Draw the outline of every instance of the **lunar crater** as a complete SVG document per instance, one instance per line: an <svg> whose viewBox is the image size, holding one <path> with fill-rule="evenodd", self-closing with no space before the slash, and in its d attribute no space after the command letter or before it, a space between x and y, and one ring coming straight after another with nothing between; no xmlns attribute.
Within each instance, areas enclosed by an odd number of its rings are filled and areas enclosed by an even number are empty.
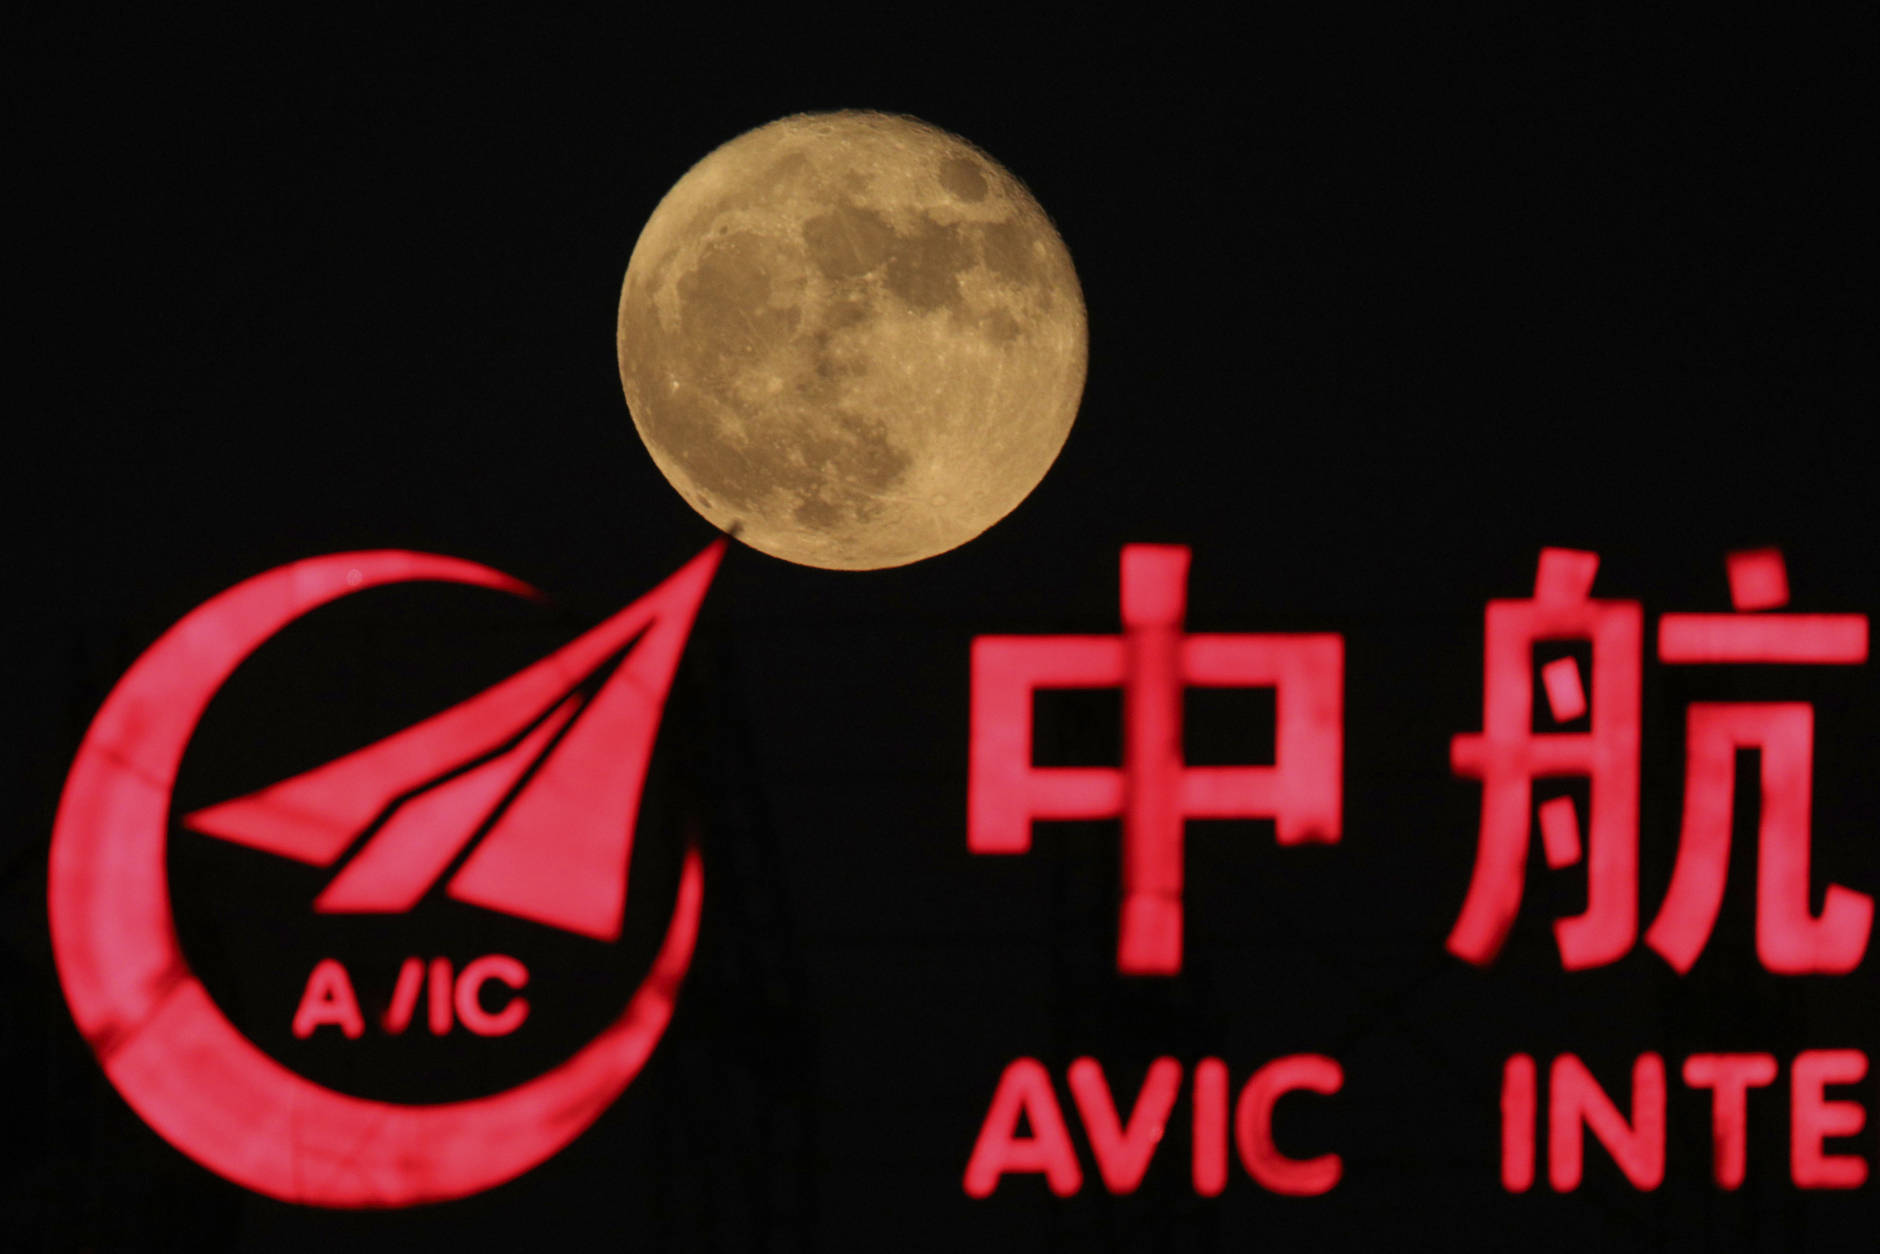
<svg viewBox="0 0 1880 1254"><path fill-rule="evenodd" d="M1022 185L967 142L909 118L846 112L789 118L741 136L705 158L667 194L641 234L623 284L617 338L622 383L633 419L660 469L695 509L748 544L788 560L851 570L896 565L944 551L973 537L1011 510L1049 469L1074 420L1085 368L1085 322L1074 267L1053 227Z"/></svg>

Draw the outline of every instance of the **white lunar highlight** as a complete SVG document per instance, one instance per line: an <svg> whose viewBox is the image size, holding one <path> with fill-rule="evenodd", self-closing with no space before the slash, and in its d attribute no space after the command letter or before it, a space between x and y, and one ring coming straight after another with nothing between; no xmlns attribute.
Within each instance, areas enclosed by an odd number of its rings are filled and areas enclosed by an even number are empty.
<svg viewBox="0 0 1880 1254"><path fill-rule="evenodd" d="M1087 364L1086 318L1077 276L1062 240L1031 194L997 162L956 136L911 118L865 111L787 117L733 139L701 160L664 196L637 241L623 283L617 327L618 366L633 421L659 469L699 514L752 547L795 563L838 569L872 569L909 563L957 547L1001 519L1032 491L1058 455L1075 417Z"/></svg>

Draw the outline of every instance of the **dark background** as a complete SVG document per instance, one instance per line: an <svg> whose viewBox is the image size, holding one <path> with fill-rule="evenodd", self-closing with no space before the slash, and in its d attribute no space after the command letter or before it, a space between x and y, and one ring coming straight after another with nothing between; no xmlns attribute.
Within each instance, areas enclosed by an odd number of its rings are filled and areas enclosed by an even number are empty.
<svg viewBox="0 0 1880 1254"><path fill-rule="evenodd" d="M1478 971L1442 951L1469 879L1480 788L1448 773L1449 737L1481 726L1481 603L1528 592L1543 543L1599 549L1599 591L1661 610L1727 608L1726 549L1783 545L1798 609L1876 611L1874 29L1794 18L1650 26L1594 14L1172 27L1158 14L1102 30L1087 11L1044 25L897 10L590 29L448 7L421 22L158 19L39 5L13 31L14 487L13 612L29 632L10 669L15 817L0 833L7 1167L0 1209L10 1248L1246 1249L1872 1249L1876 1190L1812 1195L1788 1183L1787 1062L1800 1049L1880 1046L1873 953L1846 979L1770 977L1753 958L1753 823L1739 820L1726 907L1697 969L1680 979L1646 949L1591 973L1562 973L1547 927L1584 904L1584 874L1532 867L1521 921L1497 965ZM641 222L687 166L732 135L787 113L844 106L909 112L971 138L1032 186L1076 258L1090 313L1091 363L1081 416L1053 472L1012 516L961 550L894 572L811 571L734 546L706 602L663 729L629 919L656 932L669 909L671 851L698 823L709 875L701 946L669 1035L629 1092L562 1156L480 1197L398 1213L321 1213L248 1195L170 1149L111 1090L64 1010L45 929L46 851L62 775L108 688L164 628L215 592L283 561L350 548L415 548L485 561L551 593L547 608L436 588L364 594L278 637L211 708L177 785L208 802L281 777L479 690L647 590L712 538L645 456L621 399L611 339L618 284ZM1116 825L1051 826L1023 859L970 857L964 835L968 644L975 634L1114 631L1117 549L1130 540L1193 545L1189 622L1196 630L1336 630L1348 639L1344 840L1282 851L1262 822L1190 826L1187 965L1172 981L1115 976ZM959 1180L1002 1066L1023 1054L1063 1067L1092 1054L1127 1101L1155 1056L1226 1058L1236 1086L1270 1057L1309 1050L1342 1060L1345 1092L1281 1107L1281 1146L1343 1154L1344 1182L1316 1200L1266 1196L1237 1167L1223 1198L1197 1199L1189 1183L1187 1087L1140 1193L1107 1196L1074 1120L1086 1187L1066 1202L1024 1177L972 1202ZM1732 695L1818 701L1814 878L1880 895L1874 668L1741 677L1647 667L1640 929L1660 903L1676 848L1685 704ZM320 876L178 835L171 853L185 943L245 1030L278 1049L311 958L354 945L362 998L383 997L408 938L309 932ZM1652 1048L1672 1070L1667 1183L1640 1195L1591 1144L1583 1190L1510 1197L1497 1184L1497 1077L1509 1052L1579 1053L1611 1092ZM541 985L540 1040L482 1054L459 1037L349 1060L334 1040L295 1064L354 1091L442 1098L501 1088L578 1041L646 962L636 931L557 1002ZM1708 1098L1675 1080L1685 1054L1767 1049L1785 1075L1751 1097L1749 1182L1735 1195L1710 1185ZM1115 762L1116 699L1040 699L1041 759ZM1269 703L1191 703L1190 756L1236 762L1270 750ZM541 942L488 913L435 920L456 956ZM1857 1147L1880 1169L1874 1078Z"/></svg>

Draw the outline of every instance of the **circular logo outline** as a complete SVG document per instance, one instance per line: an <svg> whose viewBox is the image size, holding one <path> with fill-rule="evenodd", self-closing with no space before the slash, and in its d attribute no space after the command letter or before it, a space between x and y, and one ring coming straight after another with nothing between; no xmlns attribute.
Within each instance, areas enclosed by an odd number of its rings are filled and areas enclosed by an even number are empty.
<svg viewBox="0 0 1880 1254"><path fill-rule="evenodd" d="M454 582L530 595L527 585L476 562L394 549L309 558L254 576L195 608L149 647L116 684L86 732L62 794L51 843L47 898L55 963L73 1019L121 1097L171 1145L225 1179L280 1200L336 1208L391 1208L463 1198L524 1174L578 1137L632 1082L664 1033L696 942L703 897L703 868L696 848L686 852L672 920L647 976L617 1018L575 1055L542 1075L500 1094L447 1104L411 1105L354 1097L311 1082L274 1061L232 1026L186 963L172 918L165 859L172 788L186 747L208 702L243 661L287 624L325 603L370 587L419 580Z"/></svg>

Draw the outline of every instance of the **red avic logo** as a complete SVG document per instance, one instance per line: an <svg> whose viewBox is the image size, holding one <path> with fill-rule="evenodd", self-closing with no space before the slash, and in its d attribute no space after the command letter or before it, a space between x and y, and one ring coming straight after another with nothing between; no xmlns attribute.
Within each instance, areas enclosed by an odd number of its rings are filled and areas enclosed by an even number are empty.
<svg viewBox="0 0 1880 1254"><path fill-rule="evenodd" d="M185 959L172 916L165 855L175 775L201 715L232 671L292 620L356 590L410 581L442 581L530 594L520 582L469 561L381 550L311 559L256 576L192 611L139 658L108 697L84 739L63 795L52 841L49 902L55 960L74 1019L116 1088L149 1124L181 1151L230 1180L279 1199L336 1207L391 1207L463 1197L528 1171L578 1136L633 1080L665 1030L696 939L704 884L697 850L686 852L673 916L649 973L617 1018L563 1064L511 1090L472 1100L418 1106L354 1097L308 1081L259 1050L223 1015ZM374 744L272 786L183 816L189 830L316 866L329 867L358 846L312 904L321 914L405 913L438 884L450 898L606 942L619 938L640 796L664 703L694 618L724 550L720 540L644 597L548 657L468 700ZM455 981L455 1013L468 1029L485 1035L513 1029L527 1012L519 997L495 1014L481 1009L476 990L492 980L518 990L527 977L515 960L493 954L467 965ZM333 973L316 969L295 1030L330 1021L356 1033L333 997ZM423 970L414 958L401 975L386 1027L401 1031L415 1009ZM452 976L442 959L431 963L433 1031L451 1014ZM588 682L618 659L604 683Z"/></svg>

